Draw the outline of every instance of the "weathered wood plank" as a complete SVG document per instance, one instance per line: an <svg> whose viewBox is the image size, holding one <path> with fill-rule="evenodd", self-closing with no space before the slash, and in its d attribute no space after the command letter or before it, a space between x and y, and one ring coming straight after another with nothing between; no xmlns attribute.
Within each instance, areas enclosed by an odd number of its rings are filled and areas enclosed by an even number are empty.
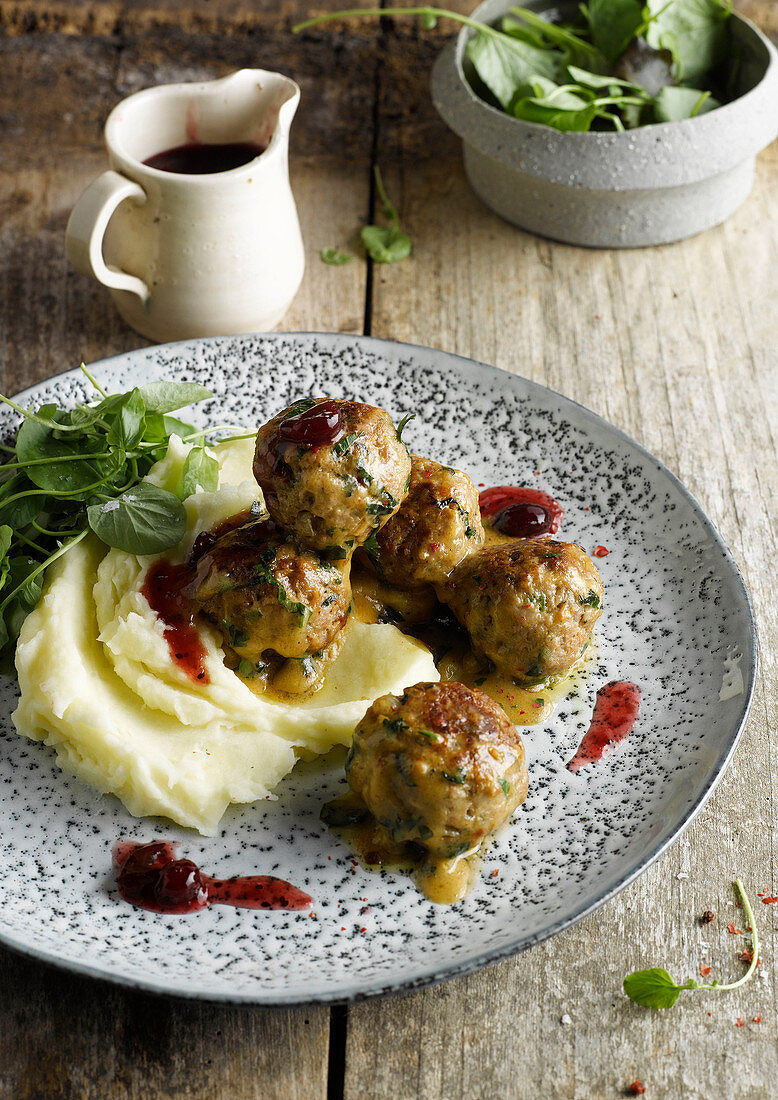
<svg viewBox="0 0 778 1100"><path fill-rule="evenodd" d="M640 966L665 965L678 975L698 974L702 962L729 978L743 973L737 957L743 942L724 930L738 914L729 885L738 874L752 892L774 888L776 725L769 704L777 689L776 536L772 515L778 480L776 441L775 265L778 242L778 156L773 148L760 158L755 192L741 211L718 229L664 248L624 252L582 250L541 240L504 224L474 199L463 176L457 144L421 102L410 115L396 108L414 90L399 66L384 73L379 136L385 159L385 180L415 246L412 260L374 270L373 333L438 346L516 371L575 398L638 438L680 475L716 523L745 572L758 616L763 651L759 691L742 747L714 799L678 845L634 885L587 922L513 960L443 987L350 1010L345 1097L599 1097L622 1095L635 1077L647 1083L650 1095L697 1098L760 1097L778 1072L773 957L777 920L772 907L757 905L766 967L762 979L727 997L701 996L660 1015L633 1006L620 991L624 974ZM748 13L770 25L772 6L750 4ZM702 930L695 918L708 907L719 914L715 923ZM421 144L435 151L433 158L419 158Z"/></svg>
<svg viewBox="0 0 778 1100"><path fill-rule="evenodd" d="M294 124L291 175L307 247L307 272L300 292L284 322L288 329L362 331L367 268L356 263L346 270L327 267L317 257L323 245L342 244L368 209L373 84L338 95L337 60L348 60L372 74L373 57L359 57L359 47L335 51L327 42L296 62L287 35L273 37L259 19L257 34L222 38L214 32L198 36L186 32L172 22L164 31L139 29L84 37L85 24L72 25L70 33L0 38L0 384L6 393L70 367L146 343L121 322L103 288L67 269L63 246L64 227L77 195L106 165L101 132L106 113L126 94L154 82L214 78L240 66L262 64L295 74L303 87L303 105ZM134 993L70 975L0 950L0 1096L15 1100L40 1097L127 1098L159 1097L316 1098L327 1093L329 1013L326 1009L275 1011L187 1003ZM60 5L62 13L78 16L75 5ZM88 5L98 23L105 12Z"/></svg>

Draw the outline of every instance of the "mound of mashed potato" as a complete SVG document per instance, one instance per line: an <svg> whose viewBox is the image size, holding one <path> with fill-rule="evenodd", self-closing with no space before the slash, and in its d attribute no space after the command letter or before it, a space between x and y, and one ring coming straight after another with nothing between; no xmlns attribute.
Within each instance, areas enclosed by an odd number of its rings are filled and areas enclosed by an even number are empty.
<svg viewBox="0 0 778 1100"><path fill-rule="evenodd" d="M13 719L20 734L54 747L60 767L104 793L115 793L134 816L161 815L212 836L227 806L267 798L300 756L308 758L350 741L355 728L376 696L400 692L407 684L440 679L429 652L392 626L349 621L342 647L319 693L291 705L257 695L225 665L220 632L201 620L209 684L197 685L171 659L163 625L141 592L146 572L156 557L136 557L107 547L90 536L51 566L43 598L25 623L16 650L16 664L22 697ZM251 507L259 493L251 471L253 439L224 443L211 450L221 466L217 492L198 492L185 501L189 525L183 541L165 556L174 562L185 561L199 532L213 528L226 518ZM166 458L153 467L148 480L170 490L176 485L189 447L173 436Z"/></svg>

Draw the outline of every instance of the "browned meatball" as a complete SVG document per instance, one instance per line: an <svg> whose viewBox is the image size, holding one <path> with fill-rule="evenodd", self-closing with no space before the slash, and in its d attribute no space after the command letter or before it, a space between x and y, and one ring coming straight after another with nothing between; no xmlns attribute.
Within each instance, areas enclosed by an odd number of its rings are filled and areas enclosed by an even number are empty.
<svg viewBox="0 0 778 1100"><path fill-rule="evenodd" d="M484 693L451 681L435 684L421 683L407 689L401 697L386 695L376 700L358 725L345 769L350 785L395 842L413 842L422 847L431 862L452 860L479 847L485 838L506 822L527 794L527 773L521 736L499 706Z"/></svg>
<svg viewBox="0 0 778 1100"><path fill-rule="evenodd" d="M225 534L199 559L190 594L204 612L216 622L232 650L241 658L257 664L269 652L285 658L303 658L326 649L341 630L348 616L351 598L349 577L350 561L334 563L323 561L315 551L299 548L269 520L249 522Z"/></svg>
<svg viewBox="0 0 778 1100"><path fill-rule="evenodd" d="M502 545L487 547L463 561L437 593L449 605L470 634L474 647L492 661L498 669L527 684L565 675L585 650L594 625L602 612L603 588L597 568L580 546L544 538L528 538Z"/></svg>
<svg viewBox="0 0 778 1100"><path fill-rule="evenodd" d="M321 550L339 546L349 550L362 543L397 510L407 491L411 457L386 411L356 402L319 398L297 401L258 430L253 472L262 489L270 516L307 546Z"/></svg>
<svg viewBox="0 0 778 1100"><path fill-rule="evenodd" d="M371 556L378 572L391 584L404 588L417 588L430 584L442 584L455 567L466 557L480 548L484 540L484 531L480 516L478 492L467 474L413 454L409 491L399 510L377 534L377 551Z"/></svg>

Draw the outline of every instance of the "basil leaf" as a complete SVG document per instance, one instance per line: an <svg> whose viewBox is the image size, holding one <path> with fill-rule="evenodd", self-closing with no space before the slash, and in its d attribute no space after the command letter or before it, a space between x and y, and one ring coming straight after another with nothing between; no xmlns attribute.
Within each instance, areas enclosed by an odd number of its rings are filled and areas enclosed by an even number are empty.
<svg viewBox="0 0 778 1100"><path fill-rule="evenodd" d="M129 553L139 555L158 553L170 548L180 541L186 531L187 517L182 503L175 495L146 482L141 482L115 498L87 508L88 527L106 544Z"/></svg>
<svg viewBox="0 0 778 1100"><path fill-rule="evenodd" d="M184 462L179 480L176 489L176 495L179 499L183 500L195 493L198 486L208 493L218 490L219 466L217 461L206 453L204 446L196 446L191 449Z"/></svg>
<svg viewBox="0 0 778 1100"><path fill-rule="evenodd" d="M327 264L335 266L342 266L352 262L353 257L347 253L330 247L326 247L321 250L321 259Z"/></svg>
<svg viewBox="0 0 778 1100"><path fill-rule="evenodd" d="M400 261L410 255L412 247L411 240L408 235L394 227L366 226L361 231L361 239L368 254L377 263L392 263Z"/></svg>
<svg viewBox="0 0 778 1100"><path fill-rule="evenodd" d="M196 383L182 382L158 381L138 388L147 412L165 413L174 411L190 404L194 404L212 397L212 393L204 387Z"/></svg>

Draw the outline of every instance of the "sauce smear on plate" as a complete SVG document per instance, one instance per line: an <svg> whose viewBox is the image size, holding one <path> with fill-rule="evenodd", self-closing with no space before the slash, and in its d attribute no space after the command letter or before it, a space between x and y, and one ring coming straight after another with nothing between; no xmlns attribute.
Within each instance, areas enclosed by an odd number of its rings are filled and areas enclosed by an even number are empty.
<svg viewBox="0 0 778 1100"><path fill-rule="evenodd" d="M539 490L515 486L499 486L483 490L479 496L480 511L484 522L506 535L519 538L534 537L556 533L559 529L564 513L557 501L549 495Z"/></svg>
<svg viewBox="0 0 778 1100"><path fill-rule="evenodd" d="M637 720L641 696L640 688L632 682L613 681L599 689L590 726L573 758L568 762L567 767L571 772L577 772L588 765L600 761L602 757L631 733Z"/></svg>
<svg viewBox="0 0 778 1100"><path fill-rule="evenodd" d="M202 873L195 863L190 860L176 858L174 845L169 842L136 843L132 842L119 842L114 846L113 863L118 890L123 899L136 906L162 914L187 914L218 904L244 908L294 910L307 909L312 903L311 897L286 881L272 876L244 876L227 879L216 879Z"/></svg>

